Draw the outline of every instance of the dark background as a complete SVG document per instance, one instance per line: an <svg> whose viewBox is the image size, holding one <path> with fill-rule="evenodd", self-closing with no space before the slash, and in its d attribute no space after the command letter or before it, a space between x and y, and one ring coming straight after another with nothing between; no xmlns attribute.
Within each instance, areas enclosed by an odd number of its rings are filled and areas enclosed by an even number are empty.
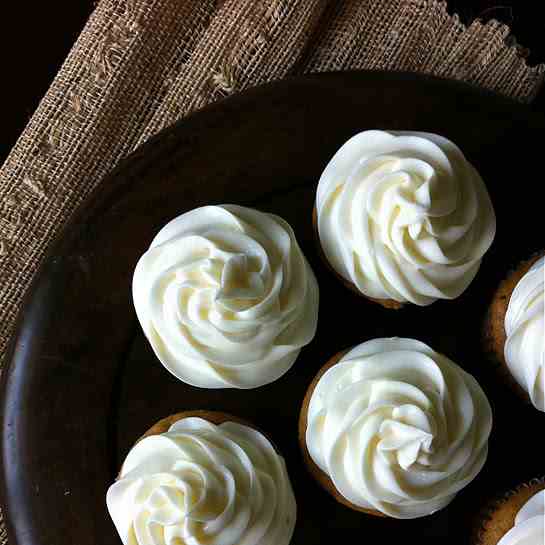
<svg viewBox="0 0 545 545"><path fill-rule="evenodd" d="M7 0L0 17L0 55L2 71L2 98L0 114L0 163L3 161L43 96L93 9L95 2L88 0L14 2ZM530 51L529 64L545 63L545 42L543 38L545 23L541 15L543 0L508 0L504 1L480 0L448 0L448 10L459 14L463 22L467 24L477 17L485 21L494 18L509 25L518 42ZM535 102L541 110L545 110L545 91L541 91Z"/></svg>

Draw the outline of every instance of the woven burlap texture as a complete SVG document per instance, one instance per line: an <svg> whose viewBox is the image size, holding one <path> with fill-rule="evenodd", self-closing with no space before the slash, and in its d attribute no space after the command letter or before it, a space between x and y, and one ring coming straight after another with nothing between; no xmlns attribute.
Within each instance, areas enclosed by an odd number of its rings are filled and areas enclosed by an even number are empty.
<svg viewBox="0 0 545 545"><path fill-rule="evenodd" d="M466 28L456 16L448 15L445 3L428 0L348 0L343 2L319 0L101 0L28 125L0 171L0 361L3 357L21 301L52 238L116 163L157 131L205 104L248 87L285 76L313 72L362 68L418 71L471 82L526 102L534 96L543 78L544 66L528 67L519 48L511 38L507 27L494 21L485 24L476 21ZM1 530L0 543L6 542Z"/></svg>

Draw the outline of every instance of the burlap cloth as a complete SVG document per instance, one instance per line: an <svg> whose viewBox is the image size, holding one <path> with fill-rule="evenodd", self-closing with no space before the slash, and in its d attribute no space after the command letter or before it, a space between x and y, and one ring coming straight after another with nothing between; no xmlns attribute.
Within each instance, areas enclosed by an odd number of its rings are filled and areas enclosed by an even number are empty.
<svg viewBox="0 0 545 545"><path fill-rule="evenodd" d="M528 67L507 27L493 20L486 24L476 21L466 28L455 15L448 15L445 3L429 0L355 0L340 2L321 0L101 0L40 105L0 171L0 362L4 354L22 298L51 240L86 197L117 162L153 134L188 113L219 98L260 83L290 75L319 71L363 68L419 71L471 82L523 101L530 101L542 83L544 66ZM0 544L5 544L5 532L0 528Z"/></svg>

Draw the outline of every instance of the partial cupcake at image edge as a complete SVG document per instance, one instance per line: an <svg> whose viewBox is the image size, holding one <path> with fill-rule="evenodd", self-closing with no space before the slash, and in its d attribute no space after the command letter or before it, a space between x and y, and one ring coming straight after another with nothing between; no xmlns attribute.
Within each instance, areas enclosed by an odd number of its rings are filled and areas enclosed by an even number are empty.
<svg viewBox="0 0 545 545"><path fill-rule="evenodd" d="M304 399L299 420L299 441L305 464L316 481L339 502L354 510L372 515L408 519L426 516L446 507L458 493L475 478L486 461L492 421L491 409L487 398L475 379L449 359L418 340L402 338L382 338L368 341L334 356L320 370L310 385Z"/></svg>
<svg viewBox="0 0 545 545"><path fill-rule="evenodd" d="M112 520L124 545L153 545L157 543L170 543L179 537L184 543L206 539L221 541L224 545L237 545L242 542L252 545L289 545L294 530L296 519L296 503L284 459L265 435L252 425L239 418L225 413L201 410L181 412L160 420L139 439L128 453L115 483L111 485L107 493L106 502Z"/></svg>
<svg viewBox="0 0 545 545"><path fill-rule="evenodd" d="M488 503L477 516L470 545L542 545L545 541L545 477L540 477L520 485Z"/></svg>
<svg viewBox="0 0 545 545"><path fill-rule="evenodd" d="M353 136L337 151L324 170L318 183L313 219L316 238L324 261L342 283L357 293L387 308L399 308L408 303L424 307L439 299L454 299L463 293L477 273L483 256L489 248L495 236L496 222L493 206L482 178L456 145L449 140L436 134L421 132L367 130Z"/></svg>
<svg viewBox="0 0 545 545"><path fill-rule="evenodd" d="M540 411L545 411L545 364L544 329L545 325L544 314L545 310L544 297L545 252L541 251L521 263L508 274L495 291L484 322L483 334L485 349L491 362L495 367L500 377L520 398Z"/></svg>
<svg viewBox="0 0 545 545"><path fill-rule="evenodd" d="M235 205L200 207L180 215L161 229L139 261L134 271L132 291L136 314L144 332L158 359L174 376L190 385L205 388L255 388L275 381L291 368L303 347L313 339L317 327L319 296L318 284L289 224L278 216Z"/></svg>

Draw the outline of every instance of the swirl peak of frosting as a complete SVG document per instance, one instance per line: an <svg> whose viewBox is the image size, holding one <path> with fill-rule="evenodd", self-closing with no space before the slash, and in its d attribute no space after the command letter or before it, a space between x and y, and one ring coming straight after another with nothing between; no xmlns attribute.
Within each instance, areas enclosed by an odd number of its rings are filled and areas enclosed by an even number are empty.
<svg viewBox="0 0 545 545"><path fill-rule="evenodd" d="M253 388L276 380L291 367L303 346L311 341L316 331L319 293L314 274L298 245L291 227L277 216L234 205L199 207L178 217L163 227L137 264L133 279L133 299L139 321L157 356L164 366L178 378L191 385L208 388Z"/></svg>
<svg viewBox="0 0 545 545"><path fill-rule="evenodd" d="M545 542L545 491L542 490L531 497L518 512L515 518L515 524L501 539L497 545L543 545Z"/></svg>
<svg viewBox="0 0 545 545"><path fill-rule="evenodd" d="M331 480L341 495L357 507L378 511L395 518L407 519L425 516L446 506L478 473L486 460L492 420L491 410L485 395L474 378L444 356L419 341L401 338L385 338L368 341L354 348L321 376L311 395L307 416L306 443L311 459Z"/></svg>
<svg viewBox="0 0 545 545"><path fill-rule="evenodd" d="M454 144L445 138L431 133L369 130L355 135L338 150L322 173L317 189L316 204L320 242L327 259L339 275L353 284L367 297L428 305L439 299L453 299L463 292L477 273L482 257L493 241L496 225L494 211L484 183L478 173Z"/></svg>
<svg viewBox="0 0 545 545"><path fill-rule="evenodd" d="M289 545L296 520L296 504L284 461L265 437L254 429L232 422L215 425L201 418L189 417L175 422L166 433L147 437L137 443L127 455L118 480L109 489L107 495L108 510L124 545L173 545L179 543L221 545Z"/></svg>
<svg viewBox="0 0 545 545"><path fill-rule="evenodd" d="M544 336L545 324L545 255L535 262L517 284L511 295L505 317L505 330L507 338L504 348L504 354L507 365L511 373L517 382L528 394L534 406L541 411L545 411L545 340Z"/></svg>

